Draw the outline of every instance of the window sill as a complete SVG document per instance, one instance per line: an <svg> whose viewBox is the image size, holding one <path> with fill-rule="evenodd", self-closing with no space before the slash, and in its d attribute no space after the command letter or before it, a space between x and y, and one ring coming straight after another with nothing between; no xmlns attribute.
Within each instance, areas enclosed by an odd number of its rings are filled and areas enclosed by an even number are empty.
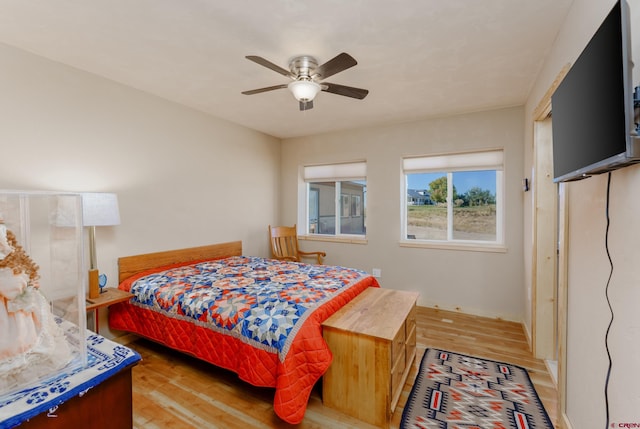
<svg viewBox="0 0 640 429"><path fill-rule="evenodd" d="M301 241L308 241L331 242L341 243L358 244L367 244L367 240L366 237L352 236L342 236L320 235L299 235L298 238Z"/></svg>
<svg viewBox="0 0 640 429"><path fill-rule="evenodd" d="M412 240L401 240L399 243L400 247L417 248L424 248L448 250L470 251L479 252L502 253L507 253L507 247L503 245L497 244L460 243L446 242L435 242Z"/></svg>

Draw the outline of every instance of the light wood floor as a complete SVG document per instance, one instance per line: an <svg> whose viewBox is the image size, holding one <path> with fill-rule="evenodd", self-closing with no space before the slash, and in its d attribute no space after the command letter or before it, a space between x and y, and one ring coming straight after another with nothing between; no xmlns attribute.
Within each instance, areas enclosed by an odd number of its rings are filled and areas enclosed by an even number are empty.
<svg viewBox="0 0 640 429"><path fill-rule="evenodd" d="M371 426L323 406L319 385L313 390L303 422L296 426L286 424L275 415L272 408L273 389L256 388L241 381L232 373L142 339L134 339L127 345L141 354L142 360L133 370L133 403L134 427L138 429L173 428L181 429L202 428L286 428L291 427L306 428L371 428ZM404 406L416 375L419 363L425 348L437 348L515 364L526 368L552 420L556 425L557 390L543 362L532 357L521 324L419 307L417 321L418 354L391 422L391 428L398 428Z"/></svg>

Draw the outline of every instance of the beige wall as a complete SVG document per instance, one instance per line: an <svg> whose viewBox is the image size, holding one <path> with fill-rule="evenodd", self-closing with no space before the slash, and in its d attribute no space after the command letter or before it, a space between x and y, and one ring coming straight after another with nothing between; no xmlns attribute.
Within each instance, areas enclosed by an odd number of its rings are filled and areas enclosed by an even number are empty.
<svg viewBox="0 0 640 429"><path fill-rule="evenodd" d="M2 165L0 169L0 189L49 190L116 192L119 198L121 226L97 228L97 246L98 266L109 278L110 285L116 285L118 256L242 239L246 254L267 256L269 251L266 226L278 219L280 140L215 118L147 94L7 46L0 44L0 141Z"/></svg>
<svg viewBox="0 0 640 429"><path fill-rule="evenodd" d="M611 317L605 296L605 289L610 268L605 249L606 216L605 211L607 176L603 175L567 184L569 222L568 271L567 376L567 416L569 424L575 429L602 428L605 424L605 409L604 386L608 363L605 345L605 334ZM614 266L609 292L615 317L610 334L609 345L613 361L609 390L610 424L638 423L640 419L640 373L635 370L640 354L640 266L639 262L640 224L637 217L640 212L640 165L612 172L609 246ZM526 135L525 171L531 171L533 111L564 65L575 60L613 5L614 0L574 0L570 13L529 98L526 108ZM635 59L634 84L640 85L640 3L636 0L628 0L632 13L633 54ZM526 232L525 259L530 258L530 241ZM530 214L525 217L525 232L531 229ZM529 200L524 211L529 212L531 205Z"/></svg>
<svg viewBox="0 0 640 429"><path fill-rule="evenodd" d="M381 285L389 288L419 291L421 295L419 304L463 311L469 313L522 321L524 308L522 238L522 220L523 110L519 107L453 117L285 140L282 147L282 221L286 224L300 223L298 216L298 206L305 203L300 193L300 167L307 164L361 160L367 161L367 244L304 241L300 246L308 250L326 250L326 263L353 266L370 272L374 267L382 270ZM407 198L401 195L401 158L405 156L471 150L484 148L505 148L506 234L506 253L497 253L400 247L400 205Z"/></svg>

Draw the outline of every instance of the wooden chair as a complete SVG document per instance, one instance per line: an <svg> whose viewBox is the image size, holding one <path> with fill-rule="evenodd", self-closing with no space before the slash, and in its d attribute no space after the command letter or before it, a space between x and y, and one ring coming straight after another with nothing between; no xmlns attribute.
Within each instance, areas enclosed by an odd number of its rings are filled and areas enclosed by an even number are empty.
<svg viewBox="0 0 640 429"><path fill-rule="evenodd" d="M327 256L325 252L304 252L299 249L298 244L297 229L295 224L293 227L282 226L272 227L269 224L269 231L271 246L272 257L275 259L301 262L301 257L311 257L315 256L318 264L322 264L323 258Z"/></svg>

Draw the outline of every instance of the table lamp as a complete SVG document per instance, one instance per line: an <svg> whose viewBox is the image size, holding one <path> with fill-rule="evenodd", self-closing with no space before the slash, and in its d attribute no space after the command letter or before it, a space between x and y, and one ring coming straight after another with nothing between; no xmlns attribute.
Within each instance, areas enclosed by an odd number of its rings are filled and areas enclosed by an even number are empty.
<svg viewBox="0 0 640 429"><path fill-rule="evenodd" d="M90 262L89 275L89 299L94 299L98 297L100 293L99 278L99 273L96 260L95 231L95 226L111 226L120 224L120 219L117 195L112 193L82 193L83 220L83 225L89 227Z"/></svg>

